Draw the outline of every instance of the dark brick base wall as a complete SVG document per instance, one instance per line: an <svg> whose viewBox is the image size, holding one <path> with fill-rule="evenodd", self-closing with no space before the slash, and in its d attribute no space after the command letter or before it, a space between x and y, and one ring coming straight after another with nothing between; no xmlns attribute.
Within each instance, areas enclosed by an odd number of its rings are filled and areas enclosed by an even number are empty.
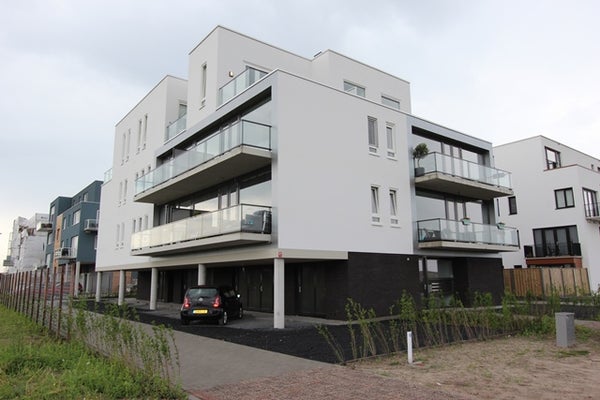
<svg viewBox="0 0 600 400"><path fill-rule="evenodd" d="M490 293L495 304L500 304L504 291L503 268L501 259L489 258L457 258L453 260L453 268L455 288L462 302L467 306L472 305L473 296L475 292L484 293Z"/></svg>

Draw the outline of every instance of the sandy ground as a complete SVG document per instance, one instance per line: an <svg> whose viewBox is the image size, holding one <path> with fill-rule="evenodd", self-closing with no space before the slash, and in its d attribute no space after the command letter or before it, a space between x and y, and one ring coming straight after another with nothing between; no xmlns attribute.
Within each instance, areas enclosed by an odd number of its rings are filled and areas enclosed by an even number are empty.
<svg viewBox="0 0 600 400"><path fill-rule="evenodd" d="M600 399L600 324L592 324L592 327L577 329L577 344L568 348L558 348L553 337L548 339L517 337L507 337L484 342L463 343L443 348L417 350L415 354L416 364L409 365L398 357L359 362L355 367L362 371L395 380L409 381L427 388L433 388L466 399Z"/></svg>
<svg viewBox="0 0 600 400"><path fill-rule="evenodd" d="M589 327L577 328L577 344L569 348L558 348L554 338L505 337L483 342L471 342L430 349L416 349L414 355L415 363L408 365L405 354L362 361L346 366L333 366L315 370L304 371L214 388L193 394L198 398L208 400L232 399L362 399L366 398L391 399L557 399L565 400L600 399L600 323L591 323Z"/></svg>

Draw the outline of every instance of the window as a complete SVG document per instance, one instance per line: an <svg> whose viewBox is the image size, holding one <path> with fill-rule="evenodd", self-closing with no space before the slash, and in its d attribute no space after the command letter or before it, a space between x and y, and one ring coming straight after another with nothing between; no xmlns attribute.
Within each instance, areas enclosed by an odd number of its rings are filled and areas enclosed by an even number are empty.
<svg viewBox="0 0 600 400"><path fill-rule="evenodd" d="M377 123L377 119L370 117L368 117L368 133L369 151L372 153L377 153L378 149L378 140Z"/></svg>
<svg viewBox="0 0 600 400"><path fill-rule="evenodd" d="M573 256L581 256L581 249L578 238L577 226L566 226L564 227L557 227L538 229L533 229L534 241L534 257L543 257L564 256L568 255Z"/></svg>
<svg viewBox="0 0 600 400"><path fill-rule="evenodd" d="M372 222L376 223L380 223L381 219L380 220L380 216L379 189L379 187L375 186L371 186L371 196L372 218Z"/></svg>
<svg viewBox="0 0 600 400"><path fill-rule="evenodd" d="M201 105L202 107L205 103L206 95L207 89L206 91L207 79L207 64L203 64L202 67L202 73L201 80L202 78L201 86Z"/></svg>
<svg viewBox="0 0 600 400"><path fill-rule="evenodd" d="M384 96L381 97L381 102L382 104L396 109L400 109L400 102L397 100Z"/></svg>
<svg viewBox="0 0 600 400"><path fill-rule="evenodd" d="M393 225L398 225L397 203L397 192L394 188L389 190L390 210L390 223Z"/></svg>
<svg viewBox="0 0 600 400"><path fill-rule="evenodd" d="M137 143L136 141L136 153L139 153L141 148L142 137L142 133L143 127L142 129L143 122L141 118L138 122Z"/></svg>
<svg viewBox="0 0 600 400"><path fill-rule="evenodd" d="M517 214L517 208L516 197L514 196L509 196L508 199L509 215L512 215Z"/></svg>
<svg viewBox="0 0 600 400"><path fill-rule="evenodd" d="M123 133L122 137L122 141L121 158L121 164L123 164L125 160L126 144L126 133Z"/></svg>
<svg viewBox="0 0 600 400"><path fill-rule="evenodd" d="M71 240L71 254L73 257L77 257L78 251L78 236L74 236Z"/></svg>
<svg viewBox="0 0 600 400"><path fill-rule="evenodd" d="M144 124L142 142L142 149L145 149L146 145L147 138L148 122L148 116L149 115L145 114L144 119Z"/></svg>
<svg viewBox="0 0 600 400"><path fill-rule="evenodd" d="M386 130L387 152L387 156L390 157L395 158L396 156L396 150L394 130L394 125L390 123L386 124Z"/></svg>
<svg viewBox="0 0 600 400"><path fill-rule="evenodd" d="M128 129L127 135L126 150L126 154L125 161L128 161L129 159L130 152L131 136L131 129Z"/></svg>
<svg viewBox="0 0 600 400"><path fill-rule="evenodd" d="M545 147L546 157L547 169L553 169L561 167L560 153L559 152L552 149Z"/></svg>
<svg viewBox="0 0 600 400"><path fill-rule="evenodd" d="M117 247L119 246L120 238L120 226L118 223L116 226L116 235L115 246Z"/></svg>
<svg viewBox="0 0 600 400"><path fill-rule="evenodd" d="M599 211L596 191L591 190L583 188L584 206L586 219L587 218L600 216Z"/></svg>
<svg viewBox="0 0 600 400"><path fill-rule="evenodd" d="M83 202L87 202L89 198L89 196L87 192L83 194L82 200Z"/></svg>
<svg viewBox="0 0 600 400"><path fill-rule="evenodd" d="M572 188L567 188L563 189L555 190L555 194L556 208L559 209L565 208L574 207L574 199L573 192Z"/></svg>
<svg viewBox="0 0 600 400"><path fill-rule="evenodd" d="M73 213L73 224L71 225L75 225L79 223L80 221L80 215L81 211L79 210L78 210Z"/></svg>
<svg viewBox="0 0 600 400"><path fill-rule="evenodd" d="M138 220L134 219L132 221L132 233L135 233L136 231L136 227L137 221Z"/></svg>
<svg viewBox="0 0 600 400"><path fill-rule="evenodd" d="M363 97L365 97L365 92L366 94L365 88L349 82L348 81L344 81L344 91L348 93L354 94Z"/></svg>
<svg viewBox="0 0 600 400"><path fill-rule="evenodd" d="M124 180L123 191L123 203L127 202L126 201L128 189L128 183L127 179Z"/></svg>
<svg viewBox="0 0 600 400"><path fill-rule="evenodd" d="M148 215L144 215L144 223L143 228L144 230L148 229Z"/></svg>

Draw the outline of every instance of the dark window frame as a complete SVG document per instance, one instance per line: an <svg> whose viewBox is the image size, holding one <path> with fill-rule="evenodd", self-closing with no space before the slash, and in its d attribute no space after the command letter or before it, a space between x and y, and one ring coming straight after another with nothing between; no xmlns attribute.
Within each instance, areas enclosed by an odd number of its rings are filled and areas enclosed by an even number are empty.
<svg viewBox="0 0 600 400"><path fill-rule="evenodd" d="M560 209L571 208L575 207L574 193L572 187L568 188L557 189L554 191L555 203L556 209ZM559 199L561 195L565 205L563 206L559 206ZM571 195L571 199L572 203L570 204L568 200L569 200L567 193L569 193L569 191Z"/></svg>
<svg viewBox="0 0 600 400"><path fill-rule="evenodd" d="M546 165L547 169L553 169L560 168L561 166L561 159L560 155L561 153L551 148L547 147L545 147L545 151ZM554 160L553 160L548 156L553 156Z"/></svg>
<svg viewBox="0 0 600 400"><path fill-rule="evenodd" d="M510 196L509 198L508 196L508 201L509 215L514 215L518 213L516 198L516 196Z"/></svg>

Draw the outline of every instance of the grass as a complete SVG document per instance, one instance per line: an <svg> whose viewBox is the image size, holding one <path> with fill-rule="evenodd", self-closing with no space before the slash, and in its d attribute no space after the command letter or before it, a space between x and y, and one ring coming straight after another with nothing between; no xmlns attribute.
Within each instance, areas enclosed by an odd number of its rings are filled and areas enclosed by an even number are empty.
<svg viewBox="0 0 600 400"><path fill-rule="evenodd" d="M62 341L46 334L46 330L23 316L0 305L0 399L154 399L185 399L186 395L180 388L172 387L166 380L143 371L127 367L119 360L106 358L90 352L80 341Z"/></svg>

